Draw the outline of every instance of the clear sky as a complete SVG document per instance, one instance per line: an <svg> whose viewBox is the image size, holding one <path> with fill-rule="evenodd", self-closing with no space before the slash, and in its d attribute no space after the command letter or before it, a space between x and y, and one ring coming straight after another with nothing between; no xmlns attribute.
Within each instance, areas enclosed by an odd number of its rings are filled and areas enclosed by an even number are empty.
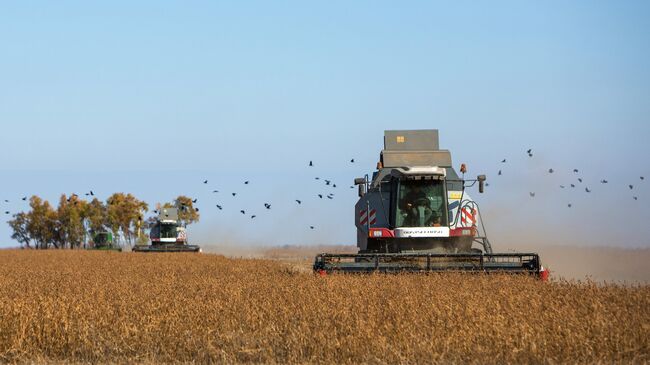
<svg viewBox="0 0 650 365"><path fill-rule="evenodd" d="M198 198L203 219L188 232L193 243L306 244L355 244L353 209L357 192L350 188L353 178L371 172L378 158L384 129L440 128L441 146L451 150L455 165L466 162L472 174L487 173L490 185L485 195L478 196L493 244L498 249L530 241L635 247L650 247L650 161L650 1L379 2L328 1L324 2L109 1L7 1L0 4L0 205L3 221L28 206L19 198L36 193L56 204L59 194L93 190L101 199L117 191L130 192L152 204L184 194ZM0 246L12 246L9 227L0 223ZM558 188L576 181L575 167L586 182L571 190ZM332 178L338 188L325 187L315 177ZM335 192L335 199L321 201L315 194ZM259 217L253 220L238 213L241 208ZM272 211L264 210L263 202L272 203ZM533 148L532 160L524 151Z"/></svg>

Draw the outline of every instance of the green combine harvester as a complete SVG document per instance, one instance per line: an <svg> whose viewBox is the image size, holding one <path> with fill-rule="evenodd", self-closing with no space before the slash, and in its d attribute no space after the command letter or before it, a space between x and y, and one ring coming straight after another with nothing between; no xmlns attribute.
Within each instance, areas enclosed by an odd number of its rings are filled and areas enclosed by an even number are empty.
<svg viewBox="0 0 650 365"><path fill-rule="evenodd" d="M89 249L93 250L116 251L121 252L122 250L120 246L114 245L113 236L111 232L98 232L93 235L92 240L89 244Z"/></svg>

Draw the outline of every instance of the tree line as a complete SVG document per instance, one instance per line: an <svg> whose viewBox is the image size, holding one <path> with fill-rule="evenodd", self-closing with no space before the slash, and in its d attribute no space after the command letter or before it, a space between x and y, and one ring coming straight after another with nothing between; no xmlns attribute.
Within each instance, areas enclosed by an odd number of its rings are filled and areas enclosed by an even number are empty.
<svg viewBox="0 0 650 365"><path fill-rule="evenodd" d="M19 242L21 247L41 249L53 248L66 249L85 247L97 233L112 232L114 239L114 244L121 246L131 246L135 243L144 244L148 242L148 238L143 231L156 221L156 217L144 218L149 209L148 204L129 193L114 193L104 202L96 198L91 201L84 200L75 194L68 196L62 194L56 208L46 200L34 195L29 200L30 211L16 213L8 223L13 231L11 238ZM199 221L198 209L194 208L192 199L185 196L180 196L171 202L162 204L156 204L155 214L162 207L179 207L179 220L181 224L186 225Z"/></svg>

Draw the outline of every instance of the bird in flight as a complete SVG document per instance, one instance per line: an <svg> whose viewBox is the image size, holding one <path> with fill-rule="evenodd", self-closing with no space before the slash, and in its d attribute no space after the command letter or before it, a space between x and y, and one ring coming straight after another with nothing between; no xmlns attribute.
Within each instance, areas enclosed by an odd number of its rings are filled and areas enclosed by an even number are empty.
<svg viewBox="0 0 650 365"><path fill-rule="evenodd" d="M208 180L204 180L203 183L206 184L208 183Z"/></svg>
<svg viewBox="0 0 650 365"><path fill-rule="evenodd" d="M318 194L319 198L321 198L322 200L323 196L322 194Z"/></svg>
<svg viewBox="0 0 650 365"><path fill-rule="evenodd" d="M560 188L564 189L566 187L564 185L560 185Z"/></svg>
<svg viewBox="0 0 650 365"><path fill-rule="evenodd" d="M355 160L353 157L350 161L350 163L354 163L355 161Z"/></svg>
<svg viewBox="0 0 650 365"><path fill-rule="evenodd" d="M270 210L271 206L271 204L265 203L264 204L265 208L268 210Z"/></svg>
<svg viewBox="0 0 650 365"><path fill-rule="evenodd" d="M585 191L588 193L592 192L591 191L590 189L586 188L585 187Z"/></svg>
<svg viewBox="0 0 650 365"><path fill-rule="evenodd" d="M27 197L23 197L22 200L25 201L27 200Z"/></svg>
<svg viewBox="0 0 650 365"><path fill-rule="evenodd" d="M572 205L570 202L568 205L568 208L571 208L572 206Z"/></svg>
<svg viewBox="0 0 650 365"><path fill-rule="evenodd" d="M644 176L640 176L640 180L644 180Z"/></svg>
<svg viewBox="0 0 650 365"><path fill-rule="evenodd" d="M310 226L310 229L314 230L312 229L316 228L314 226Z"/></svg>
<svg viewBox="0 0 650 365"><path fill-rule="evenodd" d="M197 200L196 198L192 200L192 203L196 203L198 199Z"/></svg>
<svg viewBox="0 0 650 365"><path fill-rule="evenodd" d="M506 159L504 159L500 162L502 163L506 163Z"/></svg>
<svg viewBox="0 0 650 365"><path fill-rule="evenodd" d="M240 210L241 214L245 215L246 214L244 210Z"/></svg>
<svg viewBox="0 0 650 365"><path fill-rule="evenodd" d="M213 190L213 193L217 193L220 191L216 190Z"/></svg>
<svg viewBox="0 0 650 365"><path fill-rule="evenodd" d="M320 178L319 177L315 177L315 180L320 180Z"/></svg>
<svg viewBox="0 0 650 365"><path fill-rule="evenodd" d="M553 173L554 171L551 167L548 171L549 173Z"/></svg>
<svg viewBox="0 0 650 365"><path fill-rule="evenodd" d="M638 200L638 197L634 196L633 198L635 201Z"/></svg>
<svg viewBox="0 0 650 365"><path fill-rule="evenodd" d="M498 172L498 176L501 176L502 175L502 171L500 169Z"/></svg>
<svg viewBox="0 0 650 365"><path fill-rule="evenodd" d="M571 184L569 185L573 188L575 188L575 184Z"/></svg>
<svg viewBox="0 0 650 365"><path fill-rule="evenodd" d="M331 181L329 180L325 180L326 184L326 185L330 185L331 183Z"/></svg>
<svg viewBox="0 0 650 365"><path fill-rule="evenodd" d="M628 185L629 189L632 190L633 189L633 185Z"/></svg>
<svg viewBox="0 0 650 365"><path fill-rule="evenodd" d="M5 211L6 216L7 215L11 213L9 211Z"/></svg>
<svg viewBox="0 0 650 365"><path fill-rule="evenodd" d="M529 192L530 197L535 197L535 193L533 192Z"/></svg>
<svg viewBox="0 0 650 365"><path fill-rule="evenodd" d="M313 161L310 160L309 162L309 166L312 167L313 167Z"/></svg>
<svg viewBox="0 0 650 365"><path fill-rule="evenodd" d="M573 169L574 174L575 173L578 173L580 171L577 169Z"/></svg>
<svg viewBox="0 0 650 365"><path fill-rule="evenodd" d="M604 179L600 181L601 183L606 184L608 183L608 181Z"/></svg>
<svg viewBox="0 0 650 365"><path fill-rule="evenodd" d="M195 208L195 211L198 212L199 212L199 208Z"/></svg>
<svg viewBox="0 0 650 365"><path fill-rule="evenodd" d="M582 178L578 178L578 180L581 184L583 182Z"/></svg>
<svg viewBox="0 0 650 365"><path fill-rule="evenodd" d="M249 183L249 181L245 181L244 184L248 185Z"/></svg>
<svg viewBox="0 0 650 365"><path fill-rule="evenodd" d="M296 199L295 201L299 204L301 204L301 200Z"/></svg>
<svg viewBox="0 0 650 365"><path fill-rule="evenodd" d="M222 210L223 209L221 205L216 205L216 207L220 210Z"/></svg>
<svg viewBox="0 0 650 365"><path fill-rule="evenodd" d="M232 196L236 196L237 193L232 193Z"/></svg>
<svg viewBox="0 0 650 365"><path fill-rule="evenodd" d="M252 219L256 218L256 215L252 215L251 218Z"/></svg>

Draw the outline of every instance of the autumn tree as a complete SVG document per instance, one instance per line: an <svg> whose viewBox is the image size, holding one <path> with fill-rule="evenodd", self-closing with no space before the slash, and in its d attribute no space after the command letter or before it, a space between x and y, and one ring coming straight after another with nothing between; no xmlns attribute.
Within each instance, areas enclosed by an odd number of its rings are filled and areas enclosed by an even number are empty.
<svg viewBox="0 0 650 365"><path fill-rule="evenodd" d="M32 240L27 228L28 226L28 216L25 212L21 212L13 215L13 219L8 222L13 231L11 238L17 241L21 244L21 247L31 248L30 243L31 245Z"/></svg>
<svg viewBox="0 0 650 365"><path fill-rule="evenodd" d="M26 215L27 221L27 231L32 239L36 242L36 248L44 249L51 245L57 248L59 247L59 230L57 224L57 213L53 209L48 201L43 201L39 196L32 196L30 200L30 205L31 211Z"/></svg>
<svg viewBox="0 0 650 365"><path fill-rule="evenodd" d="M106 207L107 215L107 222L115 237L121 232L128 245L131 245L136 232L142 225L144 212L148 211L148 205L144 202L139 200L130 194L119 193L115 193L108 198Z"/></svg>
<svg viewBox="0 0 650 365"><path fill-rule="evenodd" d="M87 213L88 202L81 200L74 194L68 197L64 194L60 197L59 205L57 209L58 240L60 247L65 248L66 246L70 248L81 247L86 238L86 231L84 223Z"/></svg>
<svg viewBox="0 0 650 365"><path fill-rule="evenodd" d="M184 226L194 223L199 221L200 217L198 210L194 207L192 199L186 196L181 195L176 198L172 203L168 202L163 205L163 208L177 208L178 214L179 223Z"/></svg>

